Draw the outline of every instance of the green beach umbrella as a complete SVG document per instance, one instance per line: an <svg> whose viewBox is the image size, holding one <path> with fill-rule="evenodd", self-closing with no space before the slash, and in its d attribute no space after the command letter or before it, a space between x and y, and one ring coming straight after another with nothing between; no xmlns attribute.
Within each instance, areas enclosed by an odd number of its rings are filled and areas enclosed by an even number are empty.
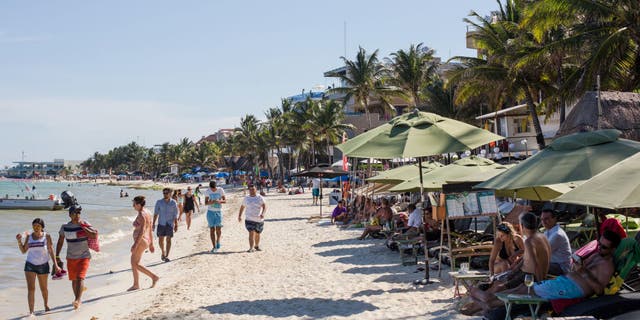
<svg viewBox="0 0 640 320"><path fill-rule="evenodd" d="M543 150L500 175L490 179L473 188L493 189L514 194L518 197L536 200L550 200L556 198L560 191L568 191L567 186L559 186L559 184L573 183L577 185L632 155L640 151L640 142L619 138L621 132L614 129L609 129L590 132L582 132L560 137Z"/></svg>
<svg viewBox="0 0 640 320"><path fill-rule="evenodd" d="M572 190L555 199L556 202L571 203L611 209L633 208L640 207L640 153L635 154L603 171Z"/></svg>
<svg viewBox="0 0 640 320"><path fill-rule="evenodd" d="M505 138L488 131L462 122L430 113L416 111L399 116L382 125L361 134L337 146L344 154L350 157L389 159L401 157L422 157L472 149Z"/></svg>
<svg viewBox="0 0 640 320"><path fill-rule="evenodd" d="M504 139L500 136L474 126L455 120L443 117L436 114L414 110L413 112L401 115L382 125L361 134L337 146L344 154L351 157L388 159L409 157L418 158L418 179L422 185L422 157L462 151L473 149L493 141ZM425 277L420 283L429 284L429 270L428 255L425 254ZM421 198L423 193L420 186ZM426 241L426 232L424 241Z"/></svg>
<svg viewBox="0 0 640 320"><path fill-rule="evenodd" d="M423 183L422 185L425 190L432 191L442 190L442 185L453 179L463 178L481 173L489 173L494 176L506 171L505 166L484 158L474 156L470 156L456 161L446 166L435 169L422 175ZM419 191L421 186L419 177L417 177L392 187L389 191L394 192L408 192Z"/></svg>
<svg viewBox="0 0 640 320"><path fill-rule="evenodd" d="M409 180L418 176L419 172L419 164L410 164L382 172L376 176L371 178L368 178L367 181L370 182L386 184L397 184ZM434 161L426 161L422 162L423 173L424 173L443 166L440 162Z"/></svg>
<svg viewBox="0 0 640 320"><path fill-rule="evenodd" d="M453 178L446 180L447 185L448 184L471 183L478 183L483 182L501 173L514 166L514 164L508 164L504 165L498 165L495 170L483 171L472 175L455 178Z"/></svg>

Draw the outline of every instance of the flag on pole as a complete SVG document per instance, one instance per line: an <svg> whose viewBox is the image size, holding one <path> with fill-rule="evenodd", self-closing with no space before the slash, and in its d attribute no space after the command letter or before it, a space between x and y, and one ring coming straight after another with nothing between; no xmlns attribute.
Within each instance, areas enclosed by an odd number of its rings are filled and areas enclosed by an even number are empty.
<svg viewBox="0 0 640 320"><path fill-rule="evenodd" d="M344 171L348 171L348 161L347 157L343 152L342 161L342 168ZM346 142L347 141L347 137L346 132L343 132L342 139L342 143Z"/></svg>

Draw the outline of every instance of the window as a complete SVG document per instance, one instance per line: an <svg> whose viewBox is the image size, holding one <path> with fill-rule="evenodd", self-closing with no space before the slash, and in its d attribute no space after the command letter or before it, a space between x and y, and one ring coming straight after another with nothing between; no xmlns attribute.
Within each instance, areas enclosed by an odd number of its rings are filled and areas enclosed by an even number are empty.
<svg viewBox="0 0 640 320"><path fill-rule="evenodd" d="M513 118L513 124L514 132L517 133L527 133L531 132L531 127L529 119L529 117L515 117L517 118Z"/></svg>

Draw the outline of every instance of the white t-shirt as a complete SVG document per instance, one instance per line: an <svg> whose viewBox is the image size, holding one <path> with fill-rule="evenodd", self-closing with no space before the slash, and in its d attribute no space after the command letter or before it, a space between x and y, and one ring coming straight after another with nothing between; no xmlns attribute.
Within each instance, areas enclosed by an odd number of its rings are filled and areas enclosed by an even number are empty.
<svg viewBox="0 0 640 320"><path fill-rule="evenodd" d="M315 178L313 179L312 180L312 188L317 189L321 188L320 187L320 182L321 182L319 178Z"/></svg>
<svg viewBox="0 0 640 320"><path fill-rule="evenodd" d="M246 220L257 222L263 222L263 219L259 218L262 210L262 205L265 203L263 198L260 194L255 196L246 196L244 199L242 204L245 208Z"/></svg>
<svg viewBox="0 0 640 320"><path fill-rule="evenodd" d="M408 225L409 227L413 227L420 228L423 222L422 221L422 210L418 208L417 208L409 214Z"/></svg>
<svg viewBox="0 0 640 320"><path fill-rule="evenodd" d="M224 190L220 187L217 187L215 192L211 190L211 188L207 189L205 196L209 198L211 200L220 200L225 194ZM222 204L218 203L214 203L214 204L209 205L208 210L209 211L221 211Z"/></svg>

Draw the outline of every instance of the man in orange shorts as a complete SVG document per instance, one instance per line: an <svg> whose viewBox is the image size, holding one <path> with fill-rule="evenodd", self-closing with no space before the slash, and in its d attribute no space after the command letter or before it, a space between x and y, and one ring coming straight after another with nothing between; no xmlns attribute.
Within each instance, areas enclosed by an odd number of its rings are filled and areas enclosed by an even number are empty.
<svg viewBox="0 0 640 320"><path fill-rule="evenodd" d="M56 248L56 257L58 258L63 246L65 238L67 243L67 263L69 280L72 280L72 287L74 294L74 298L73 305L75 309L79 308L81 302L81 298L84 286L83 283L88 269L91 256L88 244L88 238L95 238L98 232L86 221L80 219L82 207L78 206L71 206L69 210L69 215L71 219L68 223L62 225L59 231L59 237Z"/></svg>

